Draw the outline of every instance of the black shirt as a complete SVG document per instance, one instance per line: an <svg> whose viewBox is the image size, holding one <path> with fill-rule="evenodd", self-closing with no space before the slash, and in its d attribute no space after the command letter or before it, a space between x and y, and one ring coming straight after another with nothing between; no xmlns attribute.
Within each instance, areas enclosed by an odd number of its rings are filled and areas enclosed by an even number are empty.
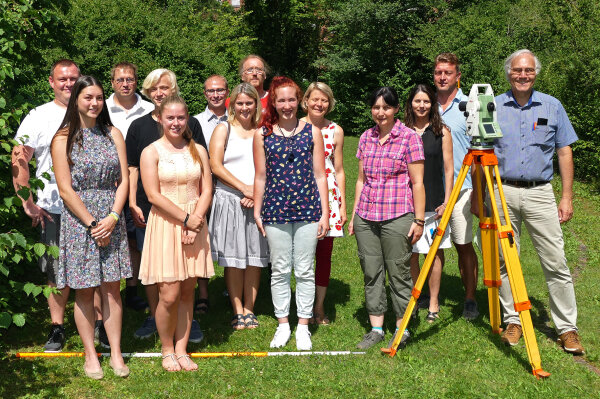
<svg viewBox="0 0 600 399"><path fill-rule="evenodd" d="M432 212L444 202L445 195L444 182L444 163L442 145L442 136L436 136L429 125L421 136L423 144L425 158L424 173L424 183L426 194L426 199L425 212Z"/></svg>
<svg viewBox="0 0 600 399"><path fill-rule="evenodd" d="M152 114L150 113L133 121L128 130L126 138L126 146L128 165L139 168L140 166L140 159L142 151L149 145L160 138L159 129L159 123L152 118ZM137 206L141 208L146 222L152 205L148 200L144 191L140 172L138 179L136 197ZM190 117L187 124L192 132L192 137L195 142L206 148L206 144L200 124L196 118Z"/></svg>

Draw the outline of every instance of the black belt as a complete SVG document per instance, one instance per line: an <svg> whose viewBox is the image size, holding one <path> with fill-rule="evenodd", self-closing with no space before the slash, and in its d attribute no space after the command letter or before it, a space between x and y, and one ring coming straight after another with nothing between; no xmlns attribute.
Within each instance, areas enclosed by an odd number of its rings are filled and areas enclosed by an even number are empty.
<svg viewBox="0 0 600 399"><path fill-rule="evenodd" d="M508 185L514 186L522 188L531 188L545 184L550 183L547 181L518 181L505 179L501 179L502 183Z"/></svg>

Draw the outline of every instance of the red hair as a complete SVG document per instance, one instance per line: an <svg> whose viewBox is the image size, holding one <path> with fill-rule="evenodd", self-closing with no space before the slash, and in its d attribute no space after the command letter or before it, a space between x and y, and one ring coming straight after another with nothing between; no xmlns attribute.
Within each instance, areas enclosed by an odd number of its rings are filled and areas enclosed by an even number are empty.
<svg viewBox="0 0 600 399"><path fill-rule="evenodd" d="M269 100L263 120L263 126L265 126L267 130L267 135L271 134L273 127L273 125L278 123L279 116L274 105L277 99L276 91L280 88L285 87L291 87L295 89L296 93L296 97L298 101L298 105L300 105L303 95L301 88L290 78L283 76L275 76L272 80L268 90L269 94Z"/></svg>

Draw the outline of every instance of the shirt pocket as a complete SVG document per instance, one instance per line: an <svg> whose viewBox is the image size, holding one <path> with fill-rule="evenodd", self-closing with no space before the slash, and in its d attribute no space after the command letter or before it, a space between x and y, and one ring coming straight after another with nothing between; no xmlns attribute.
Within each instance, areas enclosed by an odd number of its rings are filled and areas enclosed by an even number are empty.
<svg viewBox="0 0 600 399"><path fill-rule="evenodd" d="M557 126L556 120L547 116L539 116L537 119L544 118L548 121L546 125L536 125L533 134L533 145L539 147L540 150L545 153L549 152L553 152L555 148L555 138Z"/></svg>
<svg viewBox="0 0 600 399"><path fill-rule="evenodd" d="M398 175L406 172L407 168L406 158L406 154L399 152L392 152L383 157L381 164L381 171L384 176L389 177Z"/></svg>

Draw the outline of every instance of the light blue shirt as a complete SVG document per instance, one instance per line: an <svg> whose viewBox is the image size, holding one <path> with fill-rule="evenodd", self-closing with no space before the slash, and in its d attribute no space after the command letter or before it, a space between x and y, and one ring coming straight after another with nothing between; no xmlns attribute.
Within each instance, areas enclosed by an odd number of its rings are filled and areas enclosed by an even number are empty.
<svg viewBox="0 0 600 399"><path fill-rule="evenodd" d="M212 134L217 125L222 122L227 121L228 113L226 108L224 116L219 117L212 112L207 106L203 112L194 116L200 123L205 140L208 151L209 145Z"/></svg>
<svg viewBox="0 0 600 399"><path fill-rule="evenodd" d="M465 135L466 129L466 119L463 112L458 109L458 104L462 101L468 101L468 96L464 95L461 89L458 89L456 95L444 112L439 104L439 111L444 123L450 129L452 138L453 150L454 172L454 182L456 183L457 178L463 163L465 157L471 144L469 136ZM461 190L472 188L471 174L470 171L467 175Z"/></svg>
<svg viewBox="0 0 600 399"><path fill-rule="evenodd" d="M497 109L497 116L503 137L494 141L495 152L499 163L500 176L504 179L522 181L550 181L553 176L553 157L555 150L570 145L578 139L576 134L560 101L549 95L534 90L527 104L522 107L518 104L509 90L495 98Z"/></svg>

